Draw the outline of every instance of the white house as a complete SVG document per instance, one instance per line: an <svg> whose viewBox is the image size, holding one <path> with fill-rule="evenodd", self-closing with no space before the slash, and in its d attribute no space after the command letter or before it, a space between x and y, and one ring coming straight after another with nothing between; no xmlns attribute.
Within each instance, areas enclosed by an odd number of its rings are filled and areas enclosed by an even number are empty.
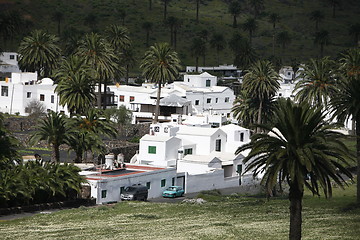
<svg viewBox="0 0 360 240"><path fill-rule="evenodd" d="M54 91L56 86L51 79L45 78L39 81L37 79L37 73L12 73L10 78L8 78L4 81L0 81L1 94L0 95L0 112L6 113L13 114L17 113L24 116L28 115L27 108L28 104L33 100L38 101L44 105L45 109L54 111L58 112L62 111L68 115L67 108L59 105L59 99L57 95Z"/></svg>
<svg viewBox="0 0 360 240"><path fill-rule="evenodd" d="M163 191L168 187L176 184L176 168L165 168L140 165L126 164L126 169L106 170L99 170L101 169L83 171L79 173L85 176L88 183L91 189L91 197L96 198L96 203L99 204L120 201L120 193L128 186L140 184L147 186L148 190L148 198L153 198L160 197Z"/></svg>
<svg viewBox="0 0 360 240"><path fill-rule="evenodd" d="M177 178L176 183L184 187L186 193L213 189L239 186L239 184L247 184L252 183L252 177L249 175L241 175L244 168L242 161L246 153L235 154L236 149L240 146L250 141L250 130L231 124L219 128L201 127L195 127L178 124L162 123L164 124L152 124L150 128L150 132L140 139L139 153L132 160L133 163L144 164L152 166L173 167L177 168Z"/></svg>
<svg viewBox="0 0 360 240"><path fill-rule="evenodd" d="M171 121L171 114L190 115L196 115L210 113L209 115L220 115L231 118L231 110L235 96L233 90L227 87L216 86L217 78L207 73L203 73L198 75L184 75L184 81L166 85L161 89L160 112L159 120L162 122L167 122ZM117 85L109 86L109 90L114 92L115 102L118 107L122 105L133 111L133 123L142 122L148 122L152 120L155 109L157 93L157 87L152 84L145 84L140 87L121 85Z"/></svg>
<svg viewBox="0 0 360 240"><path fill-rule="evenodd" d="M18 62L18 54L15 52L2 52L4 53L0 53L0 72L3 73L12 73L12 72L16 73L20 73L22 71L19 69Z"/></svg>

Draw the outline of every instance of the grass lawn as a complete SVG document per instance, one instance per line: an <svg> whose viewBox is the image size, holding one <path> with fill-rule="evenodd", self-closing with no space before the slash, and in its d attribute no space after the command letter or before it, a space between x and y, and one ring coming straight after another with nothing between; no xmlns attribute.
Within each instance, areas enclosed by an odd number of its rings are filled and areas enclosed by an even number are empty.
<svg viewBox="0 0 360 240"><path fill-rule="evenodd" d="M109 206L100 206L91 208L81 207L77 209L65 210L50 214L45 214L16 220L0 222L0 239L150 239L252 239L270 240L288 238L289 216L289 201L285 198L279 198L268 201L264 198L254 197L243 197L238 195L224 196L213 196L201 195L209 201L203 204L181 203L124 202ZM327 200L322 197L313 197L308 193L304 196L303 213L303 239L359 239L360 233L360 208L354 207L355 197L355 183L345 190L335 188L333 198Z"/></svg>

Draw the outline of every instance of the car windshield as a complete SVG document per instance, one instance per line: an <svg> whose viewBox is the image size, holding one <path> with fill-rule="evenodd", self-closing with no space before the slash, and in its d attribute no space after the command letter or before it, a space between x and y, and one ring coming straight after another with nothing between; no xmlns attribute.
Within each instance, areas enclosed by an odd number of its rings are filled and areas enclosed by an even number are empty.
<svg viewBox="0 0 360 240"><path fill-rule="evenodd" d="M170 187L166 190L172 191L176 191L176 187Z"/></svg>
<svg viewBox="0 0 360 240"><path fill-rule="evenodd" d="M132 192L136 190L134 187L127 187L126 189L125 187L125 192Z"/></svg>

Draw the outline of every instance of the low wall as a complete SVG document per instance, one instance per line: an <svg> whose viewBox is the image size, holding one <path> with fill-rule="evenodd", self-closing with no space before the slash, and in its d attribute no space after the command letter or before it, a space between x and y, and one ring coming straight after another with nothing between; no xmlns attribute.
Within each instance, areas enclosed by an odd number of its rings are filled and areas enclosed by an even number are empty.
<svg viewBox="0 0 360 240"><path fill-rule="evenodd" d="M0 208L0 215L5 215L16 214L24 212L31 212L47 210L51 209L66 208L73 208L83 206L90 206L95 205L96 201L96 199L78 199L74 200L61 202L48 203L40 204L36 204L28 206L17 207L5 208Z"/></svg>

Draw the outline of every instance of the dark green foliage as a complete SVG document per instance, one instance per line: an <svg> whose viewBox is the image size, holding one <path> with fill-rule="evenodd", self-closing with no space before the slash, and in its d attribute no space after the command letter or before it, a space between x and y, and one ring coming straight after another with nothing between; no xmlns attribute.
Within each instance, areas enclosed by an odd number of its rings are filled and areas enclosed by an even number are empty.
<svg viewBox="0 0 360 240"><path fill-rule="evenodd" d="M61 165L57 163L45 163L37 161L31 161L27 163L0 170L0 206L3 207L22 206L30 204L58 201L62 201L68 199L74 199L80 191L81 183L84 182L84 178L77 173L81 170L80 169L70 164Z"/></svg>
<svg viewBox="0 0 360 240"><path fill-rule="evenodd" d="M1 113L0 116L0 169L4 169L5 168L15 160L19 159L19 156L17 150L19 146L19 144L17 140L12 136L11 135L4 125L3 119L3 115ZM0 180L1 182L1 177Z"/></svg>

